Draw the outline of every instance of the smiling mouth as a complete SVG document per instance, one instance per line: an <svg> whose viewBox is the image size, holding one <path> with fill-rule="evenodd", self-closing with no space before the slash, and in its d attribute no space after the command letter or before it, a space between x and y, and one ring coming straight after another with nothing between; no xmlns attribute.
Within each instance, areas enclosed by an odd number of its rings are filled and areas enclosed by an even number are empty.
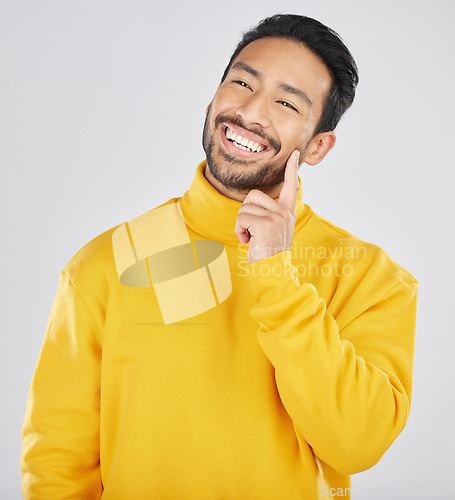
<svg viewBox="0 0 455 500"><path fill-rule="evenodd" d="M236 133L226 125L225 131L225 135L228 141L230 141L234 146L243 151L255 153L261 152L267 149L267 147L256 142L251 141Z"/></svg>

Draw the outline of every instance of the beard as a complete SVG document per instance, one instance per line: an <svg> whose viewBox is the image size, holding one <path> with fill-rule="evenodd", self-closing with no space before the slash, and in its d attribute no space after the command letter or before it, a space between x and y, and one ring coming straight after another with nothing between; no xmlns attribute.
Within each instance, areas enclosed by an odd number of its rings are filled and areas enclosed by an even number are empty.
<svg viewBox="0 0 455 500"><path fill-rule="evenodd" d="M221 159L218 163L214 157L214 131L224 122L229 122L252 132L264 139L270 144L277 154L281 149L281 144L275 139L269 136L261 130L248 128L239 118L225 115L220 115L215 119L214 130L211 134L209 123L210 112L208 113L205 120L203 132L203 146L207 160L207 165L213 177L230 190L243 191L249 191L253 189L259 189L264 192L270 192L284 181L284 176L285 164L277 161L271 161L264 164L255 166L257 160L244 160L236 157L219 148L217 152Z"/></svg>

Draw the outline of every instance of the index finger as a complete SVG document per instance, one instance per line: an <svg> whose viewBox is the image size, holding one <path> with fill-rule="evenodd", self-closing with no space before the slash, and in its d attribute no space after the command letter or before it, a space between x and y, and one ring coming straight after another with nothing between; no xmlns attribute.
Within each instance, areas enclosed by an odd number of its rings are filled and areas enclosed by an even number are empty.
<svg viewBox="0 0 455 500"><path fill-rule="evenodd" d="M298 192L299 188L298 176L299 158L300 154L298 150L295 150L290 156L286 164L285 170L284 181L277 202L278 203L288 209L291 213L295 213Z"/></svg>

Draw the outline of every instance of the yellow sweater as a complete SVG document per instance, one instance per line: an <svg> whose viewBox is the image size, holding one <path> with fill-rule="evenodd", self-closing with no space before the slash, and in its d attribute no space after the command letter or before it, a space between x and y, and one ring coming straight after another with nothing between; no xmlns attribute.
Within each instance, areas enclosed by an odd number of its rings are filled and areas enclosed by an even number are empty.
<svg viewBox="0 0 455 500"><path fill-rule="evenodd" d="M200 164L191 188L185 195L98 236L78 252L64 268L30 391L24 425L21 462L24 499L182 500L189 499L282 500L350 497L350 475L374 466L404 427L409 413L412 379L417 287L415 279L377 247L364 242L321 218L298 198L297 221L292 249L253 264L247 264L247 246L240 245L233 231L240 203L222 196L203 178L204 163Z"/></svg>

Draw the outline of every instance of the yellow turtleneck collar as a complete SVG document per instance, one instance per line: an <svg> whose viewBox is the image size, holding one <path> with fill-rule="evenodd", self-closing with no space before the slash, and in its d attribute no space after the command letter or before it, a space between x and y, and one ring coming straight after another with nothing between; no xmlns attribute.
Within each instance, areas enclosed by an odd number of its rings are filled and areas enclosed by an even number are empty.
<svg viewBox="0 0 455 500"><path fill-rule="evenodd" d="M207 180L204 175L206 159L196 169L195 177L189 189L179 201L185 222L194 231L207 238L229 244L238 244L239 241L234 231L235 224L241 202L228 198L217 191ZM296 212L297 217L296 230L300 228L307 221L311 214L311 208L302 202L303 195L302 184L299 177L299 190L297 199Z"/></svg>

